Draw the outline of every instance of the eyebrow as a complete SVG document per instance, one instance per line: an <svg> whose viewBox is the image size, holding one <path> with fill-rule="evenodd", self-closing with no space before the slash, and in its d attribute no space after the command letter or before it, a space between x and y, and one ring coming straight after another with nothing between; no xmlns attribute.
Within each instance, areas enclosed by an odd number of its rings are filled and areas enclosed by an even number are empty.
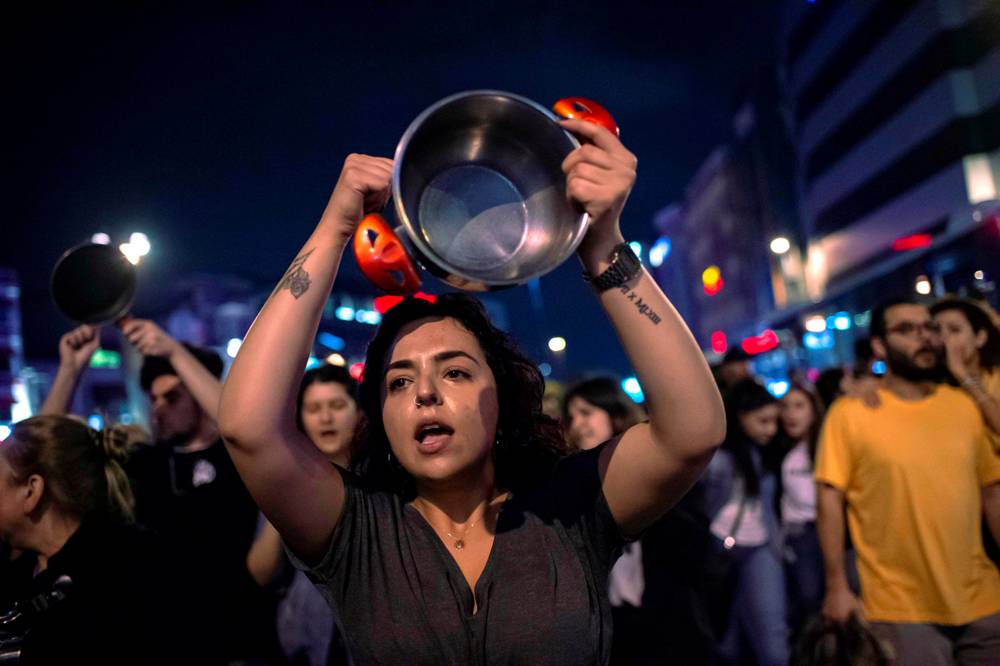
<svg viewBox="0 0 1000 666"><path fill-rule="evenodd" d="M478 366L482 365L475 358L466 352L459 350L451 350L438 353L432 358L436 362L443 362L454 358L463 357L469 359ZM403 368L411 368L415 367L415 363L411 360L407 359L404 359L390 363L386 368L384 374L394 369Z"/></svg>

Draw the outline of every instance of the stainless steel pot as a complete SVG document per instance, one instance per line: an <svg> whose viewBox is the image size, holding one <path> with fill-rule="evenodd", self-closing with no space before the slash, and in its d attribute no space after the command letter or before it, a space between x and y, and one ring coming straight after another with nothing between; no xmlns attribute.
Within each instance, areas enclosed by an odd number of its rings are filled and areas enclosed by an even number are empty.
<svg viewBox="0 0 1000 666"><path fill-rule="evenodd" d="M480 90L460 93L441 100L421 113L405 132L396 149L393 179L393 202L399 225L393 230L379 214L365 217L355 237L354 250L362 271L374 284L391 293L412 293L421 285L414 260L446 283L465 290L484 291L523 284L556 268L573 253L585 235L590 220L567 200L561 164L567 155L581 144L558 124L559 116L530 100L507 92ZM565 98L553 107L564 117L577 117L601 124L617 134L617 127L607 111L595 102L581 98Z"/></svg>

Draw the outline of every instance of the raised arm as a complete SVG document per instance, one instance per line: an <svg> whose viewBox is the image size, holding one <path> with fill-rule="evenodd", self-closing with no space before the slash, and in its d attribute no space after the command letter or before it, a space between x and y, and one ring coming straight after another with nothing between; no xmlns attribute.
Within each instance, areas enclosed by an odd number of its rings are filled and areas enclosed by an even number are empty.
<svg viewBox="0 0 1000 666"><path fill-rule="evenodd" d="M351 155L347 159L331 198L317 226L261 310L243 342L223 388L218 421L234 463L258 505L286 542L300 557L315 563L323 554L342 511L344 488L339 472L295 426L295 397L313 341L345 248L364 213L380 209L388 199L392 168L391 159Z"/></svg>
<svg viewBox="0 0 1000 666"><path fill-rule="evenodd" d="M624 534L636 535L678 501L696 481L726 433L723 404L709 368L697 344L681 317L645 269L627 284L598 293L598 299L607 314L642 385L649 409L649 422L630 428L614 446L606 448L603 464L603 488L611 511ZM619 216L635 179L636 159L610 132L594 124L580 121L563 121L563 126L589 142L569 155L563 165L567 175L567 193L591 215L593 223L578 253L585 269L590 275L599 275L609 267L615 247L624 241L619 226Z"/></svg>
<svg viewBox="0 0 1000 666"><path fill-rule="evenodd" d="M68 413L80 377L100 343L99 329L88 325L82 325L62 335L59 342L60 364L49 392L39 411L39 415L60 415Z"/></svg>
<svg viewBox="0 0 1000 666"><path fill-rule="evenodd" d="M178 377L192 395L203 411L215 422L218 418L218 409L222 386L220 380L195 358L187 348L164 331L154 322L150 320L133 319L124 325L122 331L128 341L136 347L139 352L146 356L160 356L167 359L176 372Z"/></svg>

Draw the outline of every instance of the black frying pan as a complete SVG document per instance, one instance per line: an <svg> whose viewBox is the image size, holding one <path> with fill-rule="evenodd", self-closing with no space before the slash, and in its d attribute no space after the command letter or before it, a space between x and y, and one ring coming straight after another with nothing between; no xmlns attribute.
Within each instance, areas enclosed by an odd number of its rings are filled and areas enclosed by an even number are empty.
<svg viewBox="0 0 1000 666"><path fill-rule="evenodd" d="M136 269L121 252L113 246L89 243L69 249L57 262L52 274L51 287L53 300L61 312L76 322L94 325L101 325L118 321L127 316L135 294L136 284Z"/></svg>

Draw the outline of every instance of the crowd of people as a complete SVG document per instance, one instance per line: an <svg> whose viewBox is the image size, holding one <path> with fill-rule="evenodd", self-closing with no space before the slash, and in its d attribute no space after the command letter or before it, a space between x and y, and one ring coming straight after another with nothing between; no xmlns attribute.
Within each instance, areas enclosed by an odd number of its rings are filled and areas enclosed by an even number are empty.
<svg viewBox="0 0 1000 666"><path fill-rule="evenodd" d="M779 399L753 378L749 359L735 351L711 369L681 318L638 262L630 263L617 221L635 178L635 158L606 130L575 120L562 124L588 141L564 162L568 194L593 220L579 253L584 269L645 390L642 409L609 376L584 380L554 399L537 367L487 316L479 301L462 294L406 299L388 311L369 345L360 384L341 368L326 365L302 373L344 249L363 214L381 207L390 195L391 159L350 155L321 220L257 317L223 383L220 357L172 338L151 320L132 319L121 326L123 337L144 356L139 380L151 403L151 434L114 424L97 431L68 413L75 388L100 340L100 330L82 325L61 337L59 370L39 415L17 423L0 449L0 613L0 650L19 651L21 664L69 663L356 664L381 663L1000 664L1000 579L994 542L1000 534L1000 342L995 315L980 303L951 297L928 306L910 299L889 300L872 310L869 347L887 371L830 371L813 385L798 377Z"/></svg>

